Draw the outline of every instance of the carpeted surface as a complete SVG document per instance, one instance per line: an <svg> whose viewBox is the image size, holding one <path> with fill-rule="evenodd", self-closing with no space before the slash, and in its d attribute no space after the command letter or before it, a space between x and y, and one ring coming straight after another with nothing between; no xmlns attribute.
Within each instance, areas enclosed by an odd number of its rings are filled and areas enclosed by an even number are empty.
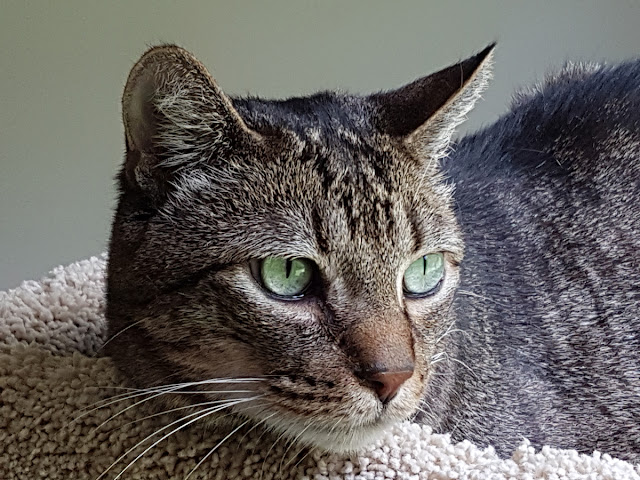
<svg viewBox="0 0 640 480"><path fill-rule="evenodd" d="M453 478L476 479L640 479L640 467L612 458L606 454L580 455L574 451L545 448L537 452L524 441L510 459L502 460L490 449L482 450L467 442L452 444L447 436L431 434L429 428L408 423L398 425L374 445L352 458L306 451L255 429L238 430L211 452L229 433L189 427L161 439L180 424L160 430L174 420L168 417L154 416L140 397L124 398L130 394L109 358L100 356L99 346L105 341L104 300L103 294L105 259L95 257L66 267L59 267L39 282L29 281L15 289L0 293L0 480L23 479L185 479L234 479L238 478L277 479L448 479Z"/></svg>

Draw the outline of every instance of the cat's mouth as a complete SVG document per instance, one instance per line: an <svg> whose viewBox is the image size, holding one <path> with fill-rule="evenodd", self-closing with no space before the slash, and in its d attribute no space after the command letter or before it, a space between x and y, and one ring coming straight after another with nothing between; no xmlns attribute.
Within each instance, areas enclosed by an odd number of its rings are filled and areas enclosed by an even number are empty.
<svg viewBox="0 0 640 480"><path fill-rule="evenodd" d="M339 453L353 453L371 444L394 424L410 417L415 413L420 397L408 388L398 394L391 402L384 404L379 401L371 393L358 391L349 393L346 399L330 401L326 396L310 397L303 401L298 400L292 401L280 396L269 399L262 398L261 407L255 407L248 404L234 409L241 416L264 426L284 438L288 438L294 442L327 451Z"/></svg>
<svg viewBox="0 0 640 480"><path fill-rule="evenodd" d="M230 418L227 414L233 412L232 417L274 431L277 435L297 443L333 452L354 452L375 441L393 424L411 417L418 410L428 369L421 360L423 356L421 351L412 374L408 377L404 377L390 397L382 396L375 386L364 381L349 369L334 365L322 364L316 368L276 369L261 368L252 358L244 358L244 363L255 366L251 371L244 368L242 372L217 369L213 373L209 367L214 362L205 355L187 357L183 352L171 359L192 366L198 361L202 367L201 378L221 378L216 381L204 381L198 389L203 392L202 404L205 400L217 402L211 409L221 408L219 413L211 416L211 420L218 416ZM224 344L231 357L239 358L241 349L230 350L229 344ZM185 397L188 403L201 402L193 397Z"/></svg>

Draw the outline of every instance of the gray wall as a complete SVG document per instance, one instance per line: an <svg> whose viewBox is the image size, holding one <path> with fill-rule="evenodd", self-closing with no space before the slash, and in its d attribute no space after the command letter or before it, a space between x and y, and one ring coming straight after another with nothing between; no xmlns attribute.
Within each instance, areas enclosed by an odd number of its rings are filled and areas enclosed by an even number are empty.
<svg viewBox="0 0 640 480"><path fill-rule="evenodd" d="M495 81L463 130L468 131L493 120L505 110L512 90L541 78L544 72L568 59L615 61L640 54L640 3L636 0L535 2L530 0L494 1L275 1L113 2L109 1L11 2L3 1L0 12L0 290L17 285L23 279L40 277L52 267L104 251L115 197L113 179L123 154L119 99L128 70L147 46L161 42L176 42L192 50L209 67L227 93L280 97L337 87L362 92L394 87L469 55L494 40L499 40L495 71Z"/></svg>

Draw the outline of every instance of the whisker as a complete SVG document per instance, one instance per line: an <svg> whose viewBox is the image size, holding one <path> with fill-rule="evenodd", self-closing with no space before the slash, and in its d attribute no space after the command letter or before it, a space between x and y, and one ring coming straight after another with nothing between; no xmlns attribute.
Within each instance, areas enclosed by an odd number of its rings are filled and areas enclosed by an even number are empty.
<svg viewBox="0 0 640 480"><path fill-rule="evenodd" d="M174 387L167 391L162 391L142 400L136 402L132 404L111 416L106 420L101 423L91 431L96 431L101 428L105 424L123 414L127 411L141 404L158 397L171 392L175 391L178 387ZM117 403L116 401L111 403ZM103 408L103 406L98 408Z"/></svg>
<svg viewBox="0 0 640 480"><path fill-rule="evenodd" d="M129 454L145 442L159 433L176 424L194 416L201 415L205 412L213 412L217 408L221 407L211 407L211 408L202 410L188 415L184 417L174 421L157 430L150 434L142 440L132 447L119 457L104 471L100 475L96 480L100 480L106 473Z"/></svg>
<svg viewBox="0 0 640 480"><path fill-rule="evenodd" d="M444 338L448 335L450 331L453 327L455 324L455 322L452 322L447 328L445 332L439 337L436 339L435 344L436 345Z"/></svg>
<svg viewBox="0 0 640 480"><path fill-rule="evenodd" d="M110 417L92 430L94 432L108 422L116 418L127 411L141 404L158 397L166 394L175 393L180 394L184 392L180 390L183 386L199 385L211 383L218 383L207 380L205 381L193 382L186 384L178 384L167 389L162 390L158 390L153 387L152 389L154 394L149 397L134 403L115 414ZM74 420L75 421L84 416L96 410L127 399L128 398L121 398L121 399L110 402L95 408L81 415ZM252 391L246 391L205 391L187 392L190 393L256 393ZM140 393L139 394L135 394L130 398L146 394L144 393Z"/></svg>
<svg viewBox="0 0 640 480"><path fill-rule="evenodd" d="M470 366L469 366L464 362L460 360L453 357L449 357L451 361L458 363L463 366L476 378L478 378L476 374Z"/></svg>
<svg viewBox="0 0 640 480"><path fill-rule="evenodd" d="M195 418L181 425L167 434L163 436L140 454L121 471L113 480L117 480L136 462L150 450L159 443L170 436L177 431L205 417L223 409L241 403L253 400L260 397L256 396L251 398L232 401L226 404L205 409L201 411L190 414L167 425L149 435L128 450L123 454L104 471L96 480L100 480L110 469L118 463L130 453L152 437L178 423L195 416Z"/></svg>
<svg viewBox="0 0 640 480"><path fill-rule="evenodd" d="M259 444L265 434L269 432L273 433L276 431L272 428L264 428L258 437L255 441L255 444L252 450L252 455L255 454L255 449ZM275 411L274 415L269 416L268 418L264 419L264 420L266 424L266 419L267 420L276 414L278 413L276 412Z"/></svg>
<svg viewBox="0 0 640 480"><path fill-rule="evenodd" d="M134 398L159 392L159 395L168 394L199 394L234 393L255 393L255 390L197 390L191 391L181 390L178 388L168 388L164 389L158 389L137 391L138 393L127 392L122 394L112 396L94 403L82 409L85 410L90 408L95 405L98 405L98 406L77 417L76 420L89 413L98 409L103 408L116 403ZM97 404L103 403L103 405L99 405Z"/></svg>
<svg viewBox="0 0 640 480"><path fill-rule="evenodd" d="M147 391L140 391L137 393L133 393L129 392L113 396L96 402L88 406L83 408L84 412L65 425L65 428L77 421L81 418L95 411L123 401L130 400L134 398L159 392L159 393L132 405L132 407L138 405L158 396L169 394L180 394L184 393L188 394L207 393L255 393L251 390L231 390L211 391L207 390L199 391L182 391L174 389L168 389L162 390L153 388L155 389ZM93 405L98 405L93 408L92 409Z"/></svg>
<svg viewBox="0 0 640 480"><path fill-rule="evenodd" d="M148 447L123 469L113 480L118 480L123 474L143 456L159 443L173 434L189 425L206 417L224 408L235 405L242 402L246 401L250 401L258 397L253 397L255 398L240 400L232 403L228 405L217 407L203 413L199 416L174 429L170 433L166 434L161 438Z"/></svg>
<svg viewBox="0 0 640 480"><path fill-rule="evenodd" d="M108 344L113 340L126 331L131 328L145 321L147 319L142 319L140 320L135 322L129 325L116 333L104 342L100 347L96 349L95 354L94 352L93 357L97 356L100 351Z"/></svg>
<svg viewBox="0 0 640 480"><path fill-rule="evenodd" d="M263 478L264 470L267 458L268 458L270 453L280 440L284 437L286 433L285 429L276 439L273 443L272 445L267 452L265 456L262 464L260 476L259 478L261 479Z"/></svg>
<svg viewBox="0 0 640 480"><path fill-rule="evenodd" d="M177 394L188 393L192 394L213 393L256 393L255 391L249 390L210 391L189 391L185 392L178 390L173 389L170 391L163 391L157 394L133 404L116 413L104 421L96 427L95 426L92 430L93 433L110 421L114 419L130 409L148 401L152 399L163 395L172 394ZM219 403L225 401L232 400L234 399L229 399L225 400L216 401ZM97 408L103 408L102 406Z"/></svg>
<svg viewBox="0 0 640 480"><path fill-rule="evenodd" d="M294 470L299 466L301 462L305 459L312 453L314 449L304 445L295 456L294 458L298 456L305 448L309 448L308 449L307 453L304 454L292 468ZM286 464L285 467L286 469Z"/></svg>
<svg viewBox="0 0 640 480"><path fill-rule="evenodd" d="M232 431L226 436L207 453L196 465L189 473L184 480L188 480L189 478L206 459L212 454L227 440L240 429L246 425L250 421L248 420L241 424Z"/></svg>
<svg viewBox="0 0 640 480"><path fill-rule="evenodd" d="M178 383L158 386L141 389L135 388L114 386L104 387L94 387L97 388L107 388L128 390L127 392L104 399L98 401L82 409L83 410L89 409L95 405L102 403L104 404L90 410L82 415L76 417L75 421L87 414L100 408L103 408L114 403L146 394L150 394L161 391L172 392L182 387L206 384L227 383L241 383L245 382L262 381L258 378L225 379L212 379L196 382ZM210 394L215 392L206 392ZM135 394L131 392L137 392Z"/></svg>
<svg viewBox="0 0 640 480"><path fill-rule="evenodd" d="M105 388L121 390L140 391L145 391L161 389L180 386L189 386L207 384L230 383L238 383L262 381L264 380L264 378L256 377L240 377L236 378L228 377L222 377L220 378L214 378L198 381L159 385L157 386L145 388L139 388L119 386L97 386L94 388Z"/></svg>
<svg viewBox="0 0 640 480"><path fill-rule="evenodd" d="M254 430L262 424L265 423L271 418L277 414L277 412L275 412L270 415L256 423L243 435L239 441L239 444L241 444L248 434ZM259 405L263 405L265 404L261 404Z"/></svg>
<svg viewBox="0 0 640 480"><path fill-rule="evenodd" d="M230 412L224 415L222 415L217 418L222 419L229 417L235 414L243 414L248 410L252 408L256 408L263 407L268 403L264 402L261 402L263 403L258 403L253 405L249 405L246 409L242 410L239 409L237 412L230 411ZM259 398L265 397L264 396L264 394L259 396ZM228 399L229 401L233 401L235 399Z"/></svg>
<svg viewBox="0 0 640 480"><path fill-rule="evenodd" d="M443 351L442 351L433 355L432 355L430 360L434 361L437 360L441 359L442 356L447 354Z"/></svg>
<svg viewBox="0 0 640 480"><path fill-rule="evenodd" d="M417 407L417 411L418 410L424 414L432 420L436 418L437 418L430 405L423 403L421 405ZM422 408L423 406L427 408L429 410L428 412Z"/></svg>
<svg viewBox="0 0 640 480"><path fill-rule="evenodd" d="M477 379L479 378L472 368L464 362L463 361L453 357L444 352L445 354L444 358L445 358L450 361L456 362L464 367Z"/></svg>
<svg viewBox="0 0 640 480"><path fill-rule="evenodd" d="M230 401L235 399L226 399L224 400L218 400L194 404L175 408L167 410L157 413L150 415L145 416L124 424L115 428L120 429L133 424L152 418L170 413L181 410L190 409L196 407L210 405L216 405Z"/></svg>
<svg viewBox="0 0 640 480"><path fill-rule="evenodd" d="M341 417L339 417L332 427L331 427L329 431L329 435L332 435L333 433L340 423L341 422L346 418L346 415L343 414Z"/></svg>
<svg viewBox="0 0 640 480"><path fill-rule="evenodd" d="M457 329L449 329L442 335L437 339L435 343L436 345L445 338L449 335L455 333L461 333L465 335L470 335L465 331L461 329L455 328Z"/></svg>
<svg viewBox="0 0 640 480"><path fill-rule="evenodd" d="M463 290L457 290L457 293L481 299L490 302L494 303L501 306L506 307L507 305L496 300L482 295L474 292Z"/></svg>
<svg viewBox="0 0 640 480"><path fill-rule="evenodd" d="M281 472L283 467L282 464L286 456L286 455L291 448L300 437L302 435L314 424L313 420L308 420L308 425L301 430L294 438L294 439L290 441L288 446L283 453L279 469ZM287 465L290 463L288 461Z"/></svg>
<svg viewBox="0 0 640 480"><path fill-rule="evenodd" d="M90 409L98 404L103 403L106 405L98 406L97 408L102 408L108 405L111 400L113 404L123 400L124 400L148 394L151 394L159 390L153 390L149 389L145 390L140 390L136 389L133 391L129 391L119 394L108 397L97 401L92 404L82 408L83 411ZM95 409L89 411L95 410L96 408Z"/></svg>
<svg viewBox="0 0 640 480"><path fill-rule="evenodd" d="M208 394L229 393L255 393L255 390L195 390L189 391L178 390L169 392L166 393L183 394Z"/></svg>
<svg viewBox="0 0 640 480"><path fill-rule="evenodd" d="M283 467L282 463L285 459L286 455L291 448L297 441L313 424L313 420L310 420L308 425L297 435L289 445L283 454L281 462L279 469L281 473L283 468L287 468L292 462L306 447L306 445L303 445L302 449L300 449L296 455L292 456L287 463Z"/></svg>
<svg viewBox="0 0 640 480"><path fill-rule="evenodd" d="M90 414L95 411L113 404L123 401L130 400L130 399L144 395L151 395L147 392L132 394L118 395L119 398L114 399L112 397L98 401L93 404L83 408L84 412L77 416L63 427L65 429L82 418ZM97 406L92 409L93 405L99 405ZM103 403L101 405L97 404Z"/></svg>

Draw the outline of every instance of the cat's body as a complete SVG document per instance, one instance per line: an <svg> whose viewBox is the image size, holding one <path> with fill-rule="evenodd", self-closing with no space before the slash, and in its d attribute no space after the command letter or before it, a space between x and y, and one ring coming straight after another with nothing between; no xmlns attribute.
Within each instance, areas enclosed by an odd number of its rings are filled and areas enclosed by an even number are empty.
<svg viewBox="0 0 640 480"><path fill-rule="evenodd" d="M456 215L464 233L466 252L461 268L461 281L454 303L459 333L453 334L461 363L449 364L455 384L447 393L450 409L439 412L440 431L452 431L455 439L470 439L484 445L493 445L505 456L526 436L536 445L547 444L589 452L595 449L625 458L640 459L640 61L613 67L569 67L536 90L514 102L513 110L494 125L460 141L444 164L444 171L455 185Z"/></svg>
<svg viewBox="0 0 640 480"><path fill-rule="evenodd" d="M509 115L485 131L461 141L444 164L445 182L437 160L445 153L451 134L487 83L489 51L395 91L366 97L326 94L280 102L226 98L199 62L177 47L160 47L149 51L131 72L123 103L128 155L120 177L121 196L110 246L107 315L113 337L106 348L133 382L142 387L191 382L185 386L202 394L160 395L166 405L182 406L224 399L238 401L223 411L282 432L299 441L334 450L356 449L391 423L422 411L417 418L440 431L494 446L504 455L525 436L534 442L591 451L596 448L636 461L640 454L640 360L639 185L640 63L570 72L520 102ZM305 291L287 296L271 290L264 264L268 258L305 259L312 272ZM429 256L444 261L436 287L415 292L407 272ZM230 383L200 385L193 382L230 377Z"/></svg>

